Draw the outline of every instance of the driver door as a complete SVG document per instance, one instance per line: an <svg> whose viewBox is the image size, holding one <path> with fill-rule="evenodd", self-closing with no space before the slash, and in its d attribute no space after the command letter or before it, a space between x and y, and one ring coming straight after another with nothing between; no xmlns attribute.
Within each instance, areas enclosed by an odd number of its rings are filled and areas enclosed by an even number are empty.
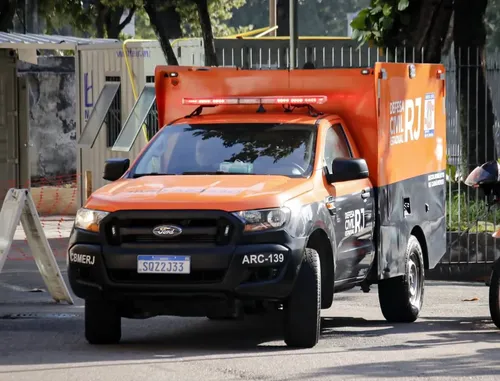
<svg viewBox="0 0 500 381"><path fill-rule="evenodd" d="M364 277L372 262L375 251L373 240L374 218L374 200L373 187L368 179L361 179L328 185L328 193L333 197L336 209L332 216L335 229L336 242L337 246L335 280L337 282ZM336 122L326 130L324 153L326 169L331 173L333 159L341 157L350 158L354 157L352 148L341 124Z"/></svg>

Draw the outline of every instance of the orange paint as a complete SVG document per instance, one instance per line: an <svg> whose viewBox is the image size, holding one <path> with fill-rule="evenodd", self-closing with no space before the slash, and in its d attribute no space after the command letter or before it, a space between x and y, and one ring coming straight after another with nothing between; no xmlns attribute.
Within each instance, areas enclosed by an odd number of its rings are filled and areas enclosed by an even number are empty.
<svg viewBox="0 0 500 381"><path fill-rule="evenodd" d="M206 68L171 66L158 66L155 73L156 95L160 127L173 124L236 123L287 123L316 124L319 117L309 116L305 107L286 114L281 105L264 105L266 113L256 113L258 105L222 105L204 109L200 116L185 119L197 106L183 104L183 98L195 98L287 96L327 96L327 102L312 106L325 114L320 117L314 172L309 179L293 179L283 176L160 176L116 181L96 191L88 200L87 207L108 211L123 209L219 209L231 211L276 207L292 199L303 203L321 200L328 195L340 196L359 191L364 187L383 186L423 174L446 170L446 132L444 102L445 81L439 78L439 71L445 72L442 65L414 64L416 77L410 78L410 64L377 63L370 71L358 69L273 70L242 70L235 68ZM341 124L351 145L354 157L366 158L370 173L369 179L341 183L332 185L327 183L323 174L323 148L326 129L337 122ZM434 131L425 136L426 116L433 116Z"/></svg>

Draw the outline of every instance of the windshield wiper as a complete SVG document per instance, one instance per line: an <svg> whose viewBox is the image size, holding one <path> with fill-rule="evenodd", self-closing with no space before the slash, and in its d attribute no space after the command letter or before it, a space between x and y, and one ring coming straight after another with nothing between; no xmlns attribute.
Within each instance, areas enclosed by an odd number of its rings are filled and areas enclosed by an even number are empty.
<svg viewBox="0 0 500 381"><path fill-rule="evenodd" d="M132 178L138 178L146 176L166 176L171 175L173 174L163 173L154 172L150 173L137 173L132 176Z"/></svg>
<svg viewBox="0 0 500 381"><path fill-rule="evenodd" d="M182 175L254 175L254 173L236 172L215 171L214 171L187 171L182 173Z"/></svg>

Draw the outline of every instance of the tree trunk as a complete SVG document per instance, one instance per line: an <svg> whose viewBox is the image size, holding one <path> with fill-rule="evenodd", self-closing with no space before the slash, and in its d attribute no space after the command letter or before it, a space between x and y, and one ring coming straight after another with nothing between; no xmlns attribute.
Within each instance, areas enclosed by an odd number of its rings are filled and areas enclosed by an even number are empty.
<svg viewBox="0 0 500 381"><path fill-rule="evenodd" d="M278 29L276 35L279 36L286 36L286 37L290 36L290 0L277 0L276 5L276 17Z"/></svg>
<svg viewBox="0 0 500 381"><path fill-rule="evenodd" d="M211 22L208 8L208 4L207 0L195 0L197 6L199 17L202 34L204 43L205 61L205 66L218 66L218 61L215 49L215 44L213 35Z"/></svg>
<svg viewBox="0 0 500 381"><path fill-rule="evenodd" d="M13 21L18 4L17 0L0 0L0 32L9 32L13 27Z"/></svg>
<svg viewBox="0 0 500 381"><path fill-rule="evenodd" d="M182 35L181 22L180 16L173 5L158 5L157 0L144 0L144 8L148 15L152 26L159 40L167 61L168 65L178 65L178 62L171 44L170 39L180 38Z"/></svg>
<svg viewBox="0 0 500 381"><path fill-rule="evenodd" d="M106 15L105 22L107 37L108 38L118 39L121 32L125 27L131 20L136 10L136 6L133 6L129 11L127 16L121 24L120 22L126 8L120 7L109 8Z"/></svg>
<svg viewBox="0 0 500 381"><path fill-rule="evenodd" d="M96 37L99 38L105 38L105 24L107 9L99 0L96 5L96 10L97 14L96 21Z"/></svg>
<svg viewBox="0 0 500 381"><path fill-rule="evenodd" d="M453 13L453 0L413 0L410 4L401 20L394 24L386 45L393 59L397 59L398 62L407 61L433 63L440 63L443 49Z"/></svg>
<svg viewBox="0 0 500 381"><path fill-rule="evenodd" d="M456 65L457 97L457 105L459 112L459 120L462 140L461 144L462 152L461 159L463 174L465 176L478 165L490 160L496 160L494 126L495 120L489 87L486 81L485 59L486 27L484 17L487 4L487 0L462 0L455 2L454 25L454 45Z"/></svg>

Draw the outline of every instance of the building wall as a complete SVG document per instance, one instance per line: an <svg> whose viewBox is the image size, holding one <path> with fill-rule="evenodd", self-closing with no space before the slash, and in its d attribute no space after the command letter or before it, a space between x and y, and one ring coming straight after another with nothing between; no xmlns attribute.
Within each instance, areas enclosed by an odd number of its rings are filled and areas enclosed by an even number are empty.
<svg viewBox="0 0 500 381"><path fill-rule="evenodd" d="M70 175L76 173L76 105L75 66L74 57L60 57L39 57L39 66L21 62L18 66L18 72L20 76L26 76L29 87L29 95L30 113L29 117L30 129L30 150L31 176L35 183L38 178L51 178Z"/></svg>

